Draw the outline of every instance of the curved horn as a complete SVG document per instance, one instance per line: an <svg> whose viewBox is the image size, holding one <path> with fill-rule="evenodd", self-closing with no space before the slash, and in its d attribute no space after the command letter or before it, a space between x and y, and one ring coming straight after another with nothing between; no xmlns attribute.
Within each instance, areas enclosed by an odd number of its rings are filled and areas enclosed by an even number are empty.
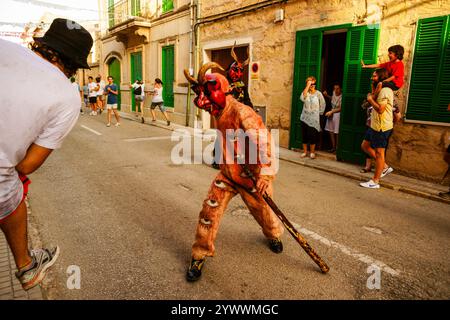
<svg viewBox="0 0 450 320"><path fill-rule="evenodd" d="M243 68L244 67L248 65L250 61L250 57L249 46L247 46L247 58L242 64Z"/></svg>
<svg viewBox="0 0 450 320"><path fill-rule="evenodd" d="M208 62L201 67L198 74L198 83L203 84L204 84L204 79L205 75L208 70L213 68L217 68L223 71L225 71L222 66L215 62Z"/></svg>
<svg viewBox="0 0 450 320"><path fill-rule="evenodd" d="M231 55L237 64L238 63L239 63L237 56L234 50L236 44L236 40L231 50Z"/></svg>
<svg viewBox="0 0 450 320"><path fill-rule="evenodd" d="M184 74L189 83L194 84L198 84L198 82L195 78L190 75L188 70L186 69L184 69Z"/></svg>

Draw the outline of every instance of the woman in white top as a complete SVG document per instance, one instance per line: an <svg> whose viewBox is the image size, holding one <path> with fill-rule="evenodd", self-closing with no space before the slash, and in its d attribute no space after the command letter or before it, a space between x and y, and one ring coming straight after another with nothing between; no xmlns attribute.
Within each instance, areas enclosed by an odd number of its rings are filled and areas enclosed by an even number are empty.
<svg viewBox="0 0 450 320"><path fill-rule="evenodd" d="M170 121L167 113L164 106L163 98L162 94L163 90L163 82L158 78L156 78L155 81L154 86L154 90L149 94L153 95L151 106L152 121L156 121L156 117L155 108L158 107L163 114L167 122L168 127L170 125Z"/></svg>
<svg viewBox="0 0 450 320"><path fill-rule="evenodd" d="M304 104L300 119L301 121L302 133L303 153L299 156L303 158L307 156L307 146L310 145L310 158L313 159L316 157L315 152L315 146L317 142L319 133L321 131L320 122L320 115L324 112L326 104L322 93L316 90L316 80L312 75L306 79L306 86L299 98L304 102Z"/></svg>
<svg viewBox="0 0 450 320"><path fill-rule="evenodd" d="M330 133L331 142L332 144L332 148L329 152L335 152L336 150L339 128L340 117L342 98L342 92L341 88L339 84L334 85L333 93L331 97L330 97L325 90L323 94L326 97L331 99L331 103L332 109L324 114L327 118L325 129L327 131Z"/></svg>

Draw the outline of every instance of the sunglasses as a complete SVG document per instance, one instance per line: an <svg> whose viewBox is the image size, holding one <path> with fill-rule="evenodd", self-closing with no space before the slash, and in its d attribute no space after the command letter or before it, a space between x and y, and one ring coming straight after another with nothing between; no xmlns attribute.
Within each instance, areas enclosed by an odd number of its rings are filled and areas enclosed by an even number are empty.
<svg viewBox="0 0 450 320"><path fill-rule="evenodd" d="M315 86L316 84L317 83L312 83L311 86Z"/></svg>

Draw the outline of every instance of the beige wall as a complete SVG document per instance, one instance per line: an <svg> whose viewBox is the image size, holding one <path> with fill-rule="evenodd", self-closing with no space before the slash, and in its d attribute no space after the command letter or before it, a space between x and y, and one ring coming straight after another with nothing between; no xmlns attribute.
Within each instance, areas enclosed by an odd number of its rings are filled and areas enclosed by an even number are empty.
<svg viewBox="0 0 450 320"><path fill-rule="evenodd" d="M230 47L235 40L239 43L250 45L251 60L260 62L260 80L249 80L249 91L254 104L267 106L267 126L280 129L280 142L283 147L288 147L289 143L290 117L292 101L293 75L293 66L295 50L295 33L300 30L351 23L356 24L358 16L363 16L366 11L365 1L337 0L320 1L316 0L298 0L266 8L202 26L200 36L203 62L207 61L209 50ZM436 125L403 123L396 127L388 154L388 160L397 170L432 180L441 179L446 170L446 163L442 160L444 148L449 142L449 127ZM450 1L435 0L389 1L374 1L368 0L368 12L372 12L373 5L377 5L382 13L379 48L379 58L381 63L387 61L387 48L394 44L402 44L406 50L404 62L407 80L411 69L411 56L417 20L421 18L450 14ZM235 9L245 5L263 1L243 1L211 0L202 2L202 17ZM285 20L281 23L274 23L275 11L280 8L285 8ZM401 91L401 109L405 110L407 91L407 83ZM373 15L368 22L373 21Z"/></svg>

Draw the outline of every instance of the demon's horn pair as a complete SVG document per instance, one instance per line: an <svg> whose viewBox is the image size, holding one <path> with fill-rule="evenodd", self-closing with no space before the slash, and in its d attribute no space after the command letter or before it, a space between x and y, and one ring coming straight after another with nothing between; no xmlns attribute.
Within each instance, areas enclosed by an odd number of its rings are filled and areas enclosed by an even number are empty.
<svg viewBox="0 0 450 320"><path fill-rule="evenodd" d="M231 50L231 54L236 63L240 63L234 50L236 43L237 42L235 42ZM250 60L249 49L249 47L247 47L247 56L248 58L243 62L242 63L242 67L244 67L248 65Z"/></svg>
<svg viewBox="0 0 450 320"><path fill-rule="evenodd" d="M208 62L201 67L198 73L198 78L196 79L190 75L188 70L184 68L184 74L189 83L199 85L197 84L203 85L206 72L210 69L215 68L225 71L222 66L215 62Z"/></svg>

